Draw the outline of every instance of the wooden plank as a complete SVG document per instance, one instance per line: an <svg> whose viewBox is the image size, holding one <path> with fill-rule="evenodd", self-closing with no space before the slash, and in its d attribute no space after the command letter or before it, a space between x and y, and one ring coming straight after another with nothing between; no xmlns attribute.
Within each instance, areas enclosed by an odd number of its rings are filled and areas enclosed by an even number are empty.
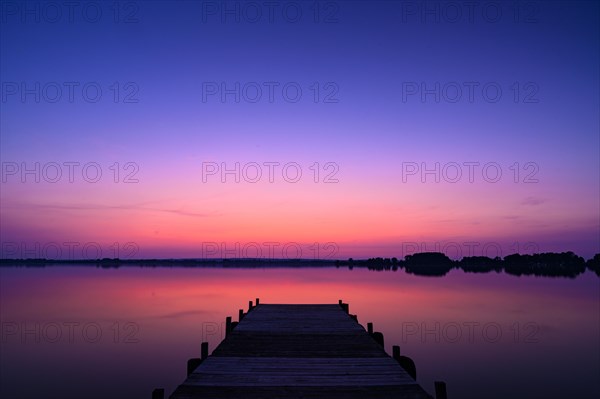
<svg viewBox="0 0 600 399"><path fill-rule="evenodd" d="M363 386L374 385L378 386L391 385L414 384L415 382L400 366L396 361L388 357L372 358L277 358L220 357L211 356L199 371L194 373L186 380L186 385L201 386L213 386L217 385L240 386L248 385L255 386Z"/></svg>
<svg viewBox="0 0 600 399"><path fill-rule="evenodd" d="M237 326L236 331L243 332L251 332L292 333L342 333L355 332L359 333L365 331L363 327L357 323L345 313L340 311L339 305L260 305L247 315L248 319L243 323Z"/></svg>
<svg viewBox="0 0 600 399"><path fill-rule="evenodd" d="M387 356L383 348L379 345L367 334L330 334L299 334L243 333L234 330L227 339L222 342L213 352L213 356L229 356L284 357L383 357Z"/></svg>
<svg viewBox="0 0 600 399"><path fill-rule="evenodd" d="M323 387L255 387L251 388L245 387L207 387L200 391L192 387L180 386L172 398L183 399L255 399L283 398L290 399L417 399L430 398L419 386L415 385L403 385L395 387Z"/></svg>

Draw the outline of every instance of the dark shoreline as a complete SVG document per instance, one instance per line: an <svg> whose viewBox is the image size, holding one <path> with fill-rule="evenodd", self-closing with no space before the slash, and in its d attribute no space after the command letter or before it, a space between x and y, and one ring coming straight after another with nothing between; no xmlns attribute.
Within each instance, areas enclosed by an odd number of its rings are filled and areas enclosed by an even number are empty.
<svg viewBox="0 0 600 399"><path fill-rule="evenodd" d="M222 259L122 259L114 258L69 260L49 259L0 259L0 267L43 267L55 265L87 265L105 268L117 268L125 266L150 267L208 267L231 268L272 268L333 267L364 268L379 271L404 269L407 273L428 276L443 276L453 269L460 269L466 272L476 273L503 272L513 275L529 275L555 277L569 277L573 278L589 269L600 277L600 253L587 260L569 251L560 253L542 253L530 255L513 254L500 258L490 258L482 256L464 257L460 260L452 260L442 253L434 252L424 252L406 256L404 260L393 258L379 258L338 260L324 259L266 259L256 258L242 259L238 258Z"/></svg>

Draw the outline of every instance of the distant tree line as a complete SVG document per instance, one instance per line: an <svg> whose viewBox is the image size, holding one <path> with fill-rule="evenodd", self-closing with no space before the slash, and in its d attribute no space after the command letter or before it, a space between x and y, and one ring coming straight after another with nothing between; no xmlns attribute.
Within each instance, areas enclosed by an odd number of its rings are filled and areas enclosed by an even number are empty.
<svg viewBox="0 0 600 399"><path fill-rule="evenodd" d="M347 261L338 261L337 265L347 265L351 267L365 266L372 270L394 270L403 269L408 273L419 275L436 276L443 276L453 269L461 269L466 272L475 273L502 272L518 276L522 275L574 277L585 272L586 268L592 271L600 277L600 254L596 254L593 258L586 260L570 251L559 253L519 254L509 255L503 258L498 257L492 258L481 256L464 257L460 260L454 261L441 252L424 252L405 256L404 261L396 258L370 258L365 261L356 261L351 258Z"/></svg>
<svg viewBox="0 0 600 399"><path fill-rule="evenodd" d="M16 259L0 258L0 266L9 267L43 267L55 265L89 266L93 266L101 268L118 268L123 266L144 267L211 267L234 268L253 268L276 267L311 267L332 266L334 261L330 260L314 259L287 259L243 258L185 258L163 259L128 259L112 258L90 259L57 259L35 258Z"/></svg>
<svg viewBox="0 0 600 399"><path fill-rule="evenodd" d="M586 260L570 251L561 253L513 254L502 258L498 257L492 258L481 256L464 257L456 261L439 252L423 252L405 256L403 261L395 257L389 258L376 257L365 260L355 260L351 257L347 260L307 259L262 259L258 258L204 259L127 259L111 258L76 260L40 259L0 259L0 267L43 267L51 265L86 265L104 268L117 268L123 266L152 267L215 267L238 268L317 267L346 266L350 269L361 267L376 271L389 270L395 271L402 269L411 274L427 276L443 276L453 269L461 269L466 272L473 273L503 272L518 276L523 275L573 277L583 273L587 268L600 277L600 254L596 254L593 258Z"/></svg>

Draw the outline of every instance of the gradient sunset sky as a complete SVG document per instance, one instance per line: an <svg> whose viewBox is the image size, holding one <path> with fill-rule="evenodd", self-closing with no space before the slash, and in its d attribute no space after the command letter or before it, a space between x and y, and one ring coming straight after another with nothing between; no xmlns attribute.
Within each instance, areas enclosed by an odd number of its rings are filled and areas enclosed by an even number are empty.
<svg viewBox="0 0 600 399"><path fill-rule="evenodd" d="M396 1L282 2L270 9L264 2L121 2L83 2L73 9L48 7L42 2L2 1L0 69L2 82L0 152L2 166L0 215L1 257L87 257L90 242L100 244L102 255L141 258L252 256L260 246L262 256L295 257L300 246L304 258L320 257L341 258L404 255L413 249L443 249L451 257L571 250L587 258L600 251L599 3L595 2L483 2L470 9L465 3ZM231 174L221 176L222 165L232 169L240 163L240 182ZM421 174L423 168L433 169L438 162L440 173ZM271 183L267 165L277 161ZM262 177L255 180L256 163L261 166ZM303 173L295 183L298 166Z"/></svg>

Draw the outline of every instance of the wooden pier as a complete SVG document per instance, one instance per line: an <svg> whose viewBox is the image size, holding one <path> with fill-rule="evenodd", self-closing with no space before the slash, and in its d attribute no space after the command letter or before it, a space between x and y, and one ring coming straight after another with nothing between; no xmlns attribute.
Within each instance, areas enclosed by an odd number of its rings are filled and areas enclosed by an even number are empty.
<svg viewBox="0 0 600 399"><path fill-rule="evenodd" d="M170 399L209 398L329 398L415 398L433 398L415 381L416 371L413 361L400 355L399 347L394 347L393 357L389 356L383 349L383 334L372 331L372 322L366 331L357 321L357 316L348 314L348 305L341 302L333 305L297 305L263 304L253 306L251 301L248 313L239 312L240 322L232 322L229 316L226 321L226 337L209 357L207 343L202 343L201 358L188 360L188 378L171 394ZM435 386L437 399L446 399L445 383L436 382ZM153 399L162 399L165 391L156 389L153 394Z"/></svg>

